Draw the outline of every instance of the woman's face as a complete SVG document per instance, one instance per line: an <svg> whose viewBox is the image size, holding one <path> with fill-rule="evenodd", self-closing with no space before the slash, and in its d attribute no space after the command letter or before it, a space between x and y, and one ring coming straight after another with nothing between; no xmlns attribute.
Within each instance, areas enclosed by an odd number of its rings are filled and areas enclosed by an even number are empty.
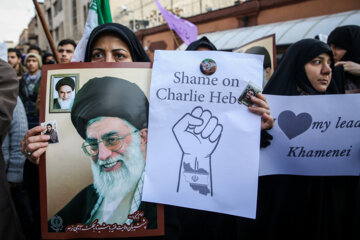
<svg viewBox="0 0 360 240"><path fill-rule="evenodd" d="M348 51L344 49L338 47L333 44L330 45L332 46L330 46L332 50L334 58L335 63L339 61L341 61L341 60L346 53Z"/></svg>
<svg viewBox="0 0 360 240"><path fill-rule="evenodd" d="M91 53L91 62L133 62L130 51L128 47L125 43L125 42L115 35L111 34L105 34L96 40Z"/></svg>
<svg viewBox="0 0 360 240"><path fill-rule="evenodd" d="M318 56L306 64L305 65L305 71L308 78L313 88L319 92L325 92L329 85L331 80L331 72L332 74L331 65L331 60L330 56L326 53L323 53Z"/></svg>

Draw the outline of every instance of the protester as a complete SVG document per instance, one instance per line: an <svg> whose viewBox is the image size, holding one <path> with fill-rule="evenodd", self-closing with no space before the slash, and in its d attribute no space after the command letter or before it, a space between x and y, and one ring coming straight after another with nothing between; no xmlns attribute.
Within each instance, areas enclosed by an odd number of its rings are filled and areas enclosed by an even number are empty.
<svg viewBox="0 0 360 240"><path fill-rule="evenodd" d="M19 96L20 96L25 108L28 120L29 129L33 128L33 127L38 125L39 121L39 116L35 109L36 101L40 86L41 72L42 62L41 58L38 54L32 53L28 53L25 59L25 63L28 70L23 76L21 80L20 79Z"/></svg>
<svg viewBox="0 0 360 240"><path fill-rule="evenodd" d="M132 31L123 25L112 23L101 25L94 29L91 34L86 49L85 58L85 62L150 62L150 60L146 54L141 44ZM23 154L31 161L38 164L39 162L39 157L45 152L48 145L49 136L39 134L46 129L41 125L29 130L21 142ZM175 208L169 206L165 206L165 235L164 239L178 239L179 233L179 224L176 215ZM160 239L162 238L156 237L153 239Z"/></svg>
<svg viewBox="0 0 360 240"><path fill-rule="evenodd" d="M8 51L8 63L13 67L17 74L18 78L19 81L25 73L26 72L26 68L22 65L21 60L21 52L17 49L13 48L9 48Z"/></svg>
<svg viewBox="0 0 360 240"><path fill-rule="evenodd" d="M23 137L26 133L28 129L28 125L25 111L24 107L20 98L18 97L16 106L13 113L13 119L10 125L10 127L3 142L2 147L5 163L5 167L7 178L14 203L23 228L24 235L29 231L30 226L31 212L28 196L25 193L23 187L23 172L24 168L25 158L21 152L21 147L20 142Z"/></svg>
<svg viewBox="0 0 360 240"><path fill-rule="evenodd" d="M47 53L44 53L42 57L42 61L44 65L49 64L54 64L56 63L54 57L51 53L45 52Z"/></svg>
<svg viewBox="0 0 360 240"><path fill-rule="evenodd" d="M74 40L70 39L64 39L60 41L58 45L57 50L60 56L60 63L70 63L76 47L76 44Z"/></svg>
<svg viewBox="0 0 360 240"><path fill-rule="evenodd" d="M27 53L34 53L40 56L42 55L42 51L41 50L38 46L32 45L28 48Z"/></svg>
<svg viewBox="0 0 360 240"><path fill-rule="evenodd" d="M0 148L0 207L1 211L0 218L0 239L24 239L21 228L20 222L18 218L14 204L12 200L8 182L5 172L5 168L2 150ZM12 119L14 107L16 106L17 93L18 89L18 82L16 74L14 70L9 64L2 60L0 60L0 102L5 104L0 104L0 145L2 145L5 136Z"/></svg>
<svg viewBox="0 0 360 240"><path fill-rule="evenodd" d="M2 149L4 157L6 169L7 176L9 184L15 187L17 184L21 184L23 179L23 166L25 161L25 157L21 153L21 149L20 142L26 133L28 129L27 120L24 107L22 103L20 98L18 97L16 106L13 113L13 119L10 125L10 127L3 142Z"/></svg>
<svg viewBox="0 0 360 240"><path fill-rule="evenodd" d="M331 32L328 38L328 42L334 54L335 66L342 66L343 71L336 71L334 77L335 79L340 85L345 87L345 93L360 93L360 30L360 26L350 25L345 25L347 26L342 26L335 29Z"/></svg>
<svg viewBox="0 0 360 240"><path fill-rule="evenodd" d="M181 223L182 228L181 235L181 239L199 238L200 239L232 239L236 238L236 218L232 216L223 214L205 211L186 208L178 208L178 213ZM248 107L250 111L261 116L262 116L261 126L261 130L269 129L272 128L274 122L272 117L270 115L270 109L264 96L260 93L255 97L255 93L251 90L250 90L253 94L247 94L247 101L252 102L256 105ZM186 49L186 51L192 50L193 51L217 51L215 45L204 36L200 39L191 43ZM268 136L261 131L261 146L268 145L270 140Z"/></svg>
<svg viewBox="0 0 360 240"><path fill-rule="evenodd" d="M351 234L355 204L357 177L338 177L283 175L260 176L258 190L257 215L255 221L239 219L238 229L239 239L351 239ZM332 75L333 59L330 47L324 43L314 39L305 39L295 43L289 47L264 90L262 93L280 95L311 95L334 94L342 93L337 87L331 76Z"/></svg>
<svg viewBox="0 0 360 240"><path fill-rule="evenodd" d="M186 51L202 51L213 50L217 50L217 49L213 43L205 36L200 39L195 41L190 44L189 45L186 49Z"/></svg>
<svg viewBox="0 0 360 240"><path fill-rule="evenodd" d="M26 67L27 65L28 70L20 81L19 91L19 95L24 105L26 112L28 123L29 130L39 124L39 115L36 109L36 101L40 87L42 61L40 56L35 53L28 53L25 59ZM30 204L32 212L31 225L30 229L33 230L29 233L33 239L40 238L40 215L39 180L38 166L34 164L29 161L26 161L24 167L24 184L23 184L26 194L28 194L30 200Z"/></svg>
<svg viewBox="0 0 360 240"><path fill-rule="evenodd" d="M122 25L113 23L107 23L99 26L93 30L89 38L85 54L85 62L150 62L149 58L145 52L140 42L132 31L126 27ZM94 45L97 39L100 45L95 49ZM115 40L119 47L118 49L113 46L115 43L111 40ZM114 49L117 51L111 51ZM102 39L100 42L100 37Z"/></svg>

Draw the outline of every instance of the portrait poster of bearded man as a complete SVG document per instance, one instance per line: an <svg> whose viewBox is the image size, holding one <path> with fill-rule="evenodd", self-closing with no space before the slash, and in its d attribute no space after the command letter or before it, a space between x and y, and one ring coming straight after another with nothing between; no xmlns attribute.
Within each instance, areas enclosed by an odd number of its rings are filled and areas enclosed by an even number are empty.
<svg viewBox="0 0 360 240"><path fill-rule="evenodd" d="M51 91L51 79L55 76L66 74L79 76L79 89L76 94L71 112L50 112L48 105L52 102L45 99L42 108L44 121L56 120L61 128L62 140L57 146L48 146L46 153L45 161L40 161L41 181L41 190L42 226L47 227L42 230L44 238L52 238L61 237L65 239L73 237L82 238L103 236L114 237L164 235L163 216L163 207L156 204L141 201L146 155L148 112L148 100L151 72L150 63L116 63L103 69L103 64L96 64L101 68L94 68L93 62L90 69L88 63L78 63L76 69L56 69L58 66L52 66L45 72L47 81L46 92ZM49 94L43 94L43 98L49 98Z"/></svg>
<svg viewBox="0 0 360 240"><path fill-rule="evenodd" d="M51 79L51 83L52 87L50 93L50 112L70 112L73 104L76 93L79 88L78 86L79 82L79 76L75 74L69 75L65 75L61 74L59 75L53 75Z"/></svg>

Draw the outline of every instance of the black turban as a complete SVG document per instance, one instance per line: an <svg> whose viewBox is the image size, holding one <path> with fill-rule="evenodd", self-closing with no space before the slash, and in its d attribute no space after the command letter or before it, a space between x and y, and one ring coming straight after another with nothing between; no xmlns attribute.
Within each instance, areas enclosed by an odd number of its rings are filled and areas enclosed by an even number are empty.
<svg viewBox="0 0 360 240"><path fill-rule="evenodd" d="M70 86L72 89L73 90L74 90L75 84L74 80L73 79L69 77L65 77L58 81L55 87L56 91L59 91L60 87L66 85Z"/></svg>
<svg viewBox="0 0 360 240"><path fill-rule="evenodd" d="M149 103L143 91L135 84L123 79L112 77L103 77L101 78L95 78L91 79L80 89L76 95L71 112L71 119L73 124L82 138L86 140L86 128L89 120L99 117L117 117L127 121L135 127L140 130L147 127Z"/></svg>
<svg viewBox="0 0 360 240"><path fill-rule="evenodd" d="M264 56L264 60L263 67L265 69L269 67L271 68L271 62L270 55L265 47L258 46L254 46L246 50L245 53L248 53L262 55Z"/></svg>

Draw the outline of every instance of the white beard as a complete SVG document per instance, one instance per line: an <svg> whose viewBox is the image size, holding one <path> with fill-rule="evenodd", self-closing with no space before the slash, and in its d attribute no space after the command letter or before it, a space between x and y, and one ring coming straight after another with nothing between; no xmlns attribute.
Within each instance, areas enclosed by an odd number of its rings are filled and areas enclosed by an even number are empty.
<svg viewBox="0 0 360 240"><path fill-rule="evenodd" d="M138 135L134 135L132 139L131 145L127 147L127 151L122 155L120 155L115 158L110 158L104 161L98 159L96 163L90 158L94 181L94 186L98 194L103 197L107 199L112 200L116 199L120 201L131 191L135 188L142 174L145 165L145 161L140 148L140 141ZM109 172L105 172L99 164L104 165L121 160L121 166L119 169Z"/></svg>
<svg viewBox="0 0 360 240"><path fill-rule="evenodd" d="M62 100L59 96L58 101L59 104L61 109L71 109L74 101L74 96L75 95L71 94L71 98L67 100Z"/></svg>

